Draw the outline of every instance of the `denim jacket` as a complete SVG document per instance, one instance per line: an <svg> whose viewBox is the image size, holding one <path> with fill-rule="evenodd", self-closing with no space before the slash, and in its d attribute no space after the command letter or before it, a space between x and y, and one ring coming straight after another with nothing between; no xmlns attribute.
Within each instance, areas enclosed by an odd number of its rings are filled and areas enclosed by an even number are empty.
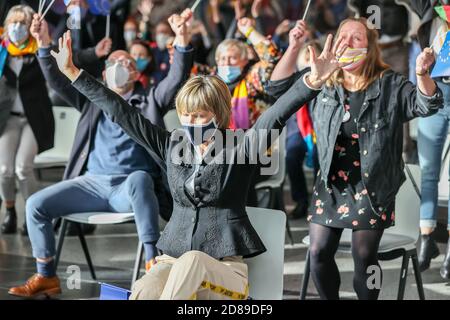
<svg viewBox="0 0 450 320"><path fill-rule="evenodd" d="M357 122L361 160L361 166L362 180L368 192L372 207L375 213L383 212L387 206L393 202L398 191L405 179L402 157L403 131L403 123L417 117L425 117L436 113L443 104L442 93L439 88L433 96L429 97L422 94L414 85L399 74L389 70L367 87L365 98ZM317 138L317 146L319 158L321 179L329 186L329 181L328 177L333 156L333 151L344 115L344 90L342 86L334 87L324 86L318 96L309 103L312 108L312 116ZM292 75L291 77L277 81L271 81L266 88L267 92L277 98L309 70L305 69Z"/></svg>

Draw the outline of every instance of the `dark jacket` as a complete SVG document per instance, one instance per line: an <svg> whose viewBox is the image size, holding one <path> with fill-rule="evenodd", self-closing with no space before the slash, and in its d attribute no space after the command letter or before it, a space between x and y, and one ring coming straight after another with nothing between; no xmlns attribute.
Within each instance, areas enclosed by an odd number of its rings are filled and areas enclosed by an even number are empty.
<svg viewBox="0 0 450 320"><path fill-rule="evenodd" d="M380 8L382 16L380 20L381 28L379 31L380 35L396 36L397 35L406 36L408 32L408 12L405 6L398 4L397 0L349 0L349 2L359 10L359 13L362 17L369 18L373 15L372 11L367 12L367 10L371 5Z"/></svg>
<svg viewBox="0 0 450 320"><path fill-rule="evenodd" d="M12 107L13 100L18 90L22 102L25 115L36 139L38 144L38 154L53 147L54 141L54 119L52 109L52 105L48 95L45 79L40 68L39 64L35 55L32 54L23 56L24 62L18 77L10 68L8 64L9 56L7 59L4 69L3 77L0 82L0 110L0 136L2 133ZM4 96L8 93L9 97Z"/></svg>
<svg viewBox="0 0 450 320"><path fill-rule="evenodd" d="M246 199L252 176L259 165L248 161L250 147L255 147L266 152L268 144L262 144L266 139L268 131L263 131L258 129L281 129L290 116L305 102L314 98L320 92L308 89L301 81L297 82L290 91L259 117L253 128L263 134L259 139L253 140L247 131L242 141L234 143L223 149L217 149L213 156L214 162L202 163L197 173L194 182L195 195L191 197L185 192L185 182L194 172L192 146L181 128L170 133L154 125L103 85L84 71L72 85L97 106L109 114L112 120L117 123L137 142L147 149L156 158L165 164L173 199L174 211L156 246L167 254L176 258L191 250L199 250L217 259L229 256L251 257L263 253L266 249L250 222L245 209ZM245 164L227 163L223 159L236 159L238 155L246 157ZM231 130L221 130L222 134L231 135L237 134ZM221 146L217 139L213 145Z"/></svg>
<svg viewBox="0 0 450 320"><path fill-rule="evenodd" d="M46 79L52 88L70 105L78 109L81 113L80 119L77 128L71 154L64 175L64 179L71 179L83 174L85 170L91 145L95 138L96 128L101 114L101 110L95 106L75 89L72 87L71 83L59 70L53 57L47 55L38 59ZM148 119L157 126L164 127L163 117L168 110L173 106L173 100L177 91L188 77L192 64L193 55L192 50L182 54L175 49L174 62L168 75L158 86L152 88L148 91L144 90L140 84L136 83L135 89L129 101L146 119Z"/></svg>
<svg viewBox="0 0 450 320"><path fill-rule="evenodd" d="M432 22L434 18L438 17L437 13L433 10L434 6L438 5L438 0L410 0L410 4L413 11L418 15L421 20L419 28L417 32L418 41L422 49L429 46L430 34L431 30Z"/></svg>
<svg viewBox="0 0 450 320"><path fill-rule="evenodd" d="M439 88L433 97L424 96L413 84L400 75L389 70L384 73L382 77L370 84L366 91L365 99L357 123L361 156L361 164L362 180L368 192L372 207L376 212L380 212L395 200L396 195L400 187L405 180L402 158L403 132L403 123L420 116L424 117L435 113L443 105L442 93ZM319 95L310 104L315 131L317 135L317 144L319 159L321 179L327 184L337 135L340 129L344 113L344 92L342 86L331 88L325 86ZM309 69L305 69L286 79L270 82L266 90L276 98L282 94L296 82Z"/></svg>

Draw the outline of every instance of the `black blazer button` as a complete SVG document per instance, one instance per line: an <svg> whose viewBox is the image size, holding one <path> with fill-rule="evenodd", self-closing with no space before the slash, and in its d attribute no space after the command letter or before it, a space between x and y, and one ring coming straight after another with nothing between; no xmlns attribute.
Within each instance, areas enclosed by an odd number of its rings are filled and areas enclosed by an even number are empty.
<svg viewBox="0 0 450 320"><path fill-rule="evenodd" d="M196 197L194 200L196 201L194 202L198 202L196 203L200 202L200 198Z"/></svg>
<svg viewBox="0 0 450 320"><path fill-rule="evenodd" d="M195 187L195 191L200 191L201 187L198 185L196 186Z"/></svg>

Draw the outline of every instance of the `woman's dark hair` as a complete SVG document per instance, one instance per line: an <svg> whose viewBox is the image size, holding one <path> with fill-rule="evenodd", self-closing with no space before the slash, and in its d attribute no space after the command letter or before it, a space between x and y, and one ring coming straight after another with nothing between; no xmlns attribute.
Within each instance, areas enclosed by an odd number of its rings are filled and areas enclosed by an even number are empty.
<svg viewBox="0 0 450 320"><path fill-rule="evenodd" d="M156 62L152 51L149 44L146 42L142 40L137 39L133 41L130 46L130 50L131 52L131 47L135 45L139 45L143 47L144 47L147 52L148 56L150 59L150 61L144 71L141 72L144 74L149 75L155 71L156 71Z"/></svg>

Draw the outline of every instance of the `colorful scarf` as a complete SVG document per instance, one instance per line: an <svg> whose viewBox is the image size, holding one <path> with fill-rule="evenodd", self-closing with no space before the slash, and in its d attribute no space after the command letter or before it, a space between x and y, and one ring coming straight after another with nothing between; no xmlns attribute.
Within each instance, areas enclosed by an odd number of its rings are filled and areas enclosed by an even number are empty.
<svg viewBox="0 0 450 320"><path fill-rule="evenodd" d="M26 44L21 48L16 47L13 43L6 39L3 40L0 44L0 77L2 76L8 55L14 56L22 56L37 53L38 47L36 40L32 37L30 37Z"/></svg>
<svg viewBox="0 0 450 320"><path fill-rule="evenodd" d="M313 150L316 142L316 137L315 132L313 128L313 124L310 116L307 104L303 105L296 113L297 124L299 129L299 131L303 138L306 144L307 148L306 165L311 168L315 167L314 166Z"/></svg>
<svg viewBox="0 0 450 320"><path fill-rule="evenodd" d="M249 116L249 103L248 96L247 87L245 79L236 86L233 93L232 102L232 117L230 127L232 129L236 129L240 128L243 129L248 129L250 125Z"/></svg>
<svg viewBox="0 0 450 320"><path fill-rule="evenodd" d="M9 54L12 56L21 56L25 55L34 54L38 51L38 46L36 40L32 37L30 37L27 41L25 45L20 48L16 47L13 43L7 40L5 40L7 49Z"/></svg>

